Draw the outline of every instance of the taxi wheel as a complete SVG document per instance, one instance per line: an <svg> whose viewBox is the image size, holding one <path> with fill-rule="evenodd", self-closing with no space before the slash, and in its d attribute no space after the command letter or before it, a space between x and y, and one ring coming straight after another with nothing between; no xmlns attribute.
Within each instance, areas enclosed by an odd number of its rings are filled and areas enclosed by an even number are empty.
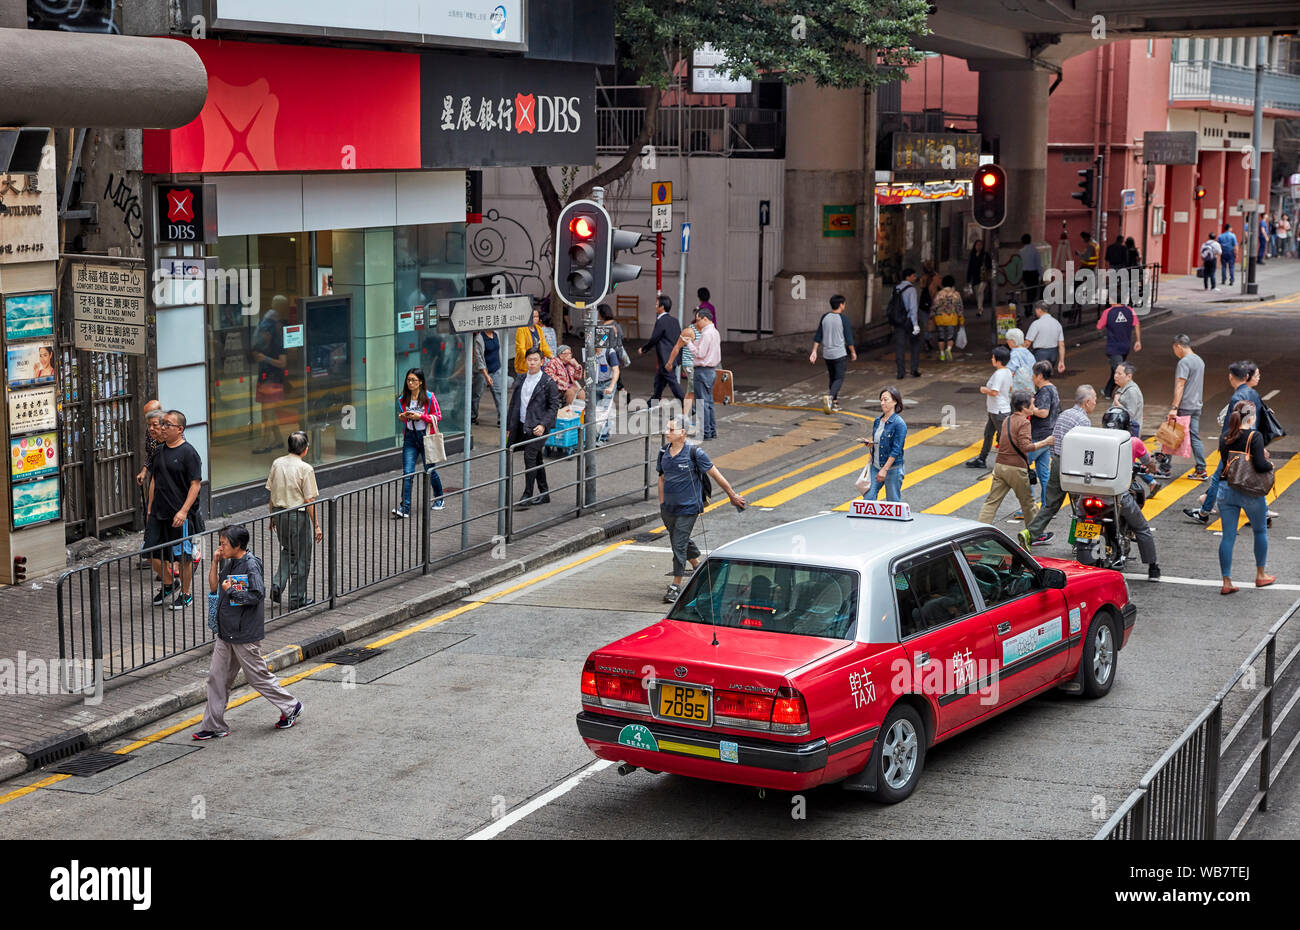
<svg viewBox="0 0 1300 930"><path fill-rule="evenodd" d="M1093 618L1085 644L1081 662L1082 666L1083 692L1086 697L1095 699L1105 696L1112 687L1117 669L1118 647L1114 624L1108 614L1100 613Z"/></svg>
<svg viewBox="0 0 1300 930"><path fill-rule="evenodd" d="M909 797L919 782L924 764L925 748L925 728L917 711L908 704L897 704L892 708L880 730L879 745L876 755L879 767L875 799L883 803L897 803Z"/></svg>

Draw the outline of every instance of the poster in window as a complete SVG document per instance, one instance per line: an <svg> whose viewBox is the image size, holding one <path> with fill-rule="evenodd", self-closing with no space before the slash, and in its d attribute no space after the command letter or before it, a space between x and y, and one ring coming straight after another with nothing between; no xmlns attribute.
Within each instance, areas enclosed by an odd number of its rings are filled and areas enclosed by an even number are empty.
<svg viewBox="0 0 1300 930"><path fill-rule="evenodd" d="M52 292L35 294L11 295L4 298L5 334L8 341L35 337L49 337L53 335L54 308Z"/></svg>
<svg viewBox="0 0 1300 930"><path fill-rule="evenodd" d="M51 383L55 382L55 367L52 341L18 344L9 344L7 352L7 382L12 387Z"/></svg>
<svg viewBox="0 0 1300 930"><path fill-rule="evenodd" d="M31 478L44 477L57 474L59 469L57 435L52 432L29 436L10 439L10 468L11 478L15 481Z"/></svg>
<svg viewBox="0 0 1300 930"><path fill-rule="evenodd" d="M59 478L55 476L14 483L11 488L12 516L12 525L15 530L60 519Z"/></svg>
<svg viewBox="0 0 1300 930"><path fill-rule="evenodd" d="M18 435L27 433L54 429L57 424L57 389L53 386L46 386L8 392L8 423L10 435Z"/></svg>

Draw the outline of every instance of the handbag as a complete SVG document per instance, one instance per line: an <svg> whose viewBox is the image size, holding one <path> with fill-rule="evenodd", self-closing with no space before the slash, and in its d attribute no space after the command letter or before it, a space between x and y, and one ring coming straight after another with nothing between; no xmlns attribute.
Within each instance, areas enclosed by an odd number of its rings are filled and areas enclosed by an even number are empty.
<svg viewBox="0 0 1300 930"><path fill-rule="evenodd" d="M1261 433L1266 447L1275 439L1286 435L1285 431L1271 409L1267 404L1262 404L1258 419Z"/></svg>
<svg viewBox="0 0 1300 930"><path fill-rule="evenodd" d="M1223 476L1228 485L1241 493L1254 496L1263 496L1272 491L1275 480L1275 470L1261 472L1256 470L1250 454L1250 447L1255 431L1251 431L1247 438L1245 451L1231 451L1229 462L1224 466Z"/></svg>
<svg viewBox="0 0 1300 930"><path fill-rule="evenodd" d="M207 623L208 627L215 636L218 632L217 611L220 596L219 593L210 593L207 595L208 601Z"/></svg>
<svg viewBox="0 0 1300 930"><path fill-rule="evenodd" d="M447 460L443 435L441 432L434 432L426 431L423 439L425 460L430 463L435 464L441 463Z"/></svg>
<svg viewBox="0 0 1300 930"><path fill-rule="evenodd" d="M966 331L964 325L958 328L954 341L955 347L959 350L966 350L968 342Z"/></svg>
<svg viewBox="0 0 1300 930"><path fill-rule="evenodd" d="M1185 441L1190 448L1190 442L1188 434L1190 422L1190 417L1179 417L1168 419L1162 423L1156 432L1156 438L1161 444L1166 454L1175 455L1190 456L1190 449L1182 452Z"/></svg>
<svg viewBox="0 0 1300 930"><path fill-rule="evenodd" d="M621 363L624 368L631 365L632 361L627 351L621 343L618 350Z"/></svg>

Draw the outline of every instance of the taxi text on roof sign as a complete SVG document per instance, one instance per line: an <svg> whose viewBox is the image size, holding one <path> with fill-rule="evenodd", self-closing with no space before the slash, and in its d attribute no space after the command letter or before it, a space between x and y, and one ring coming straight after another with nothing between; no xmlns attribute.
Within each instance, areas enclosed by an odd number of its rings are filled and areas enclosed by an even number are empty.
<svg viewBox="0 0 1300 930"><path fill-rule="evenodd" d="M858 499L851 502L849 516L899 520L904 521L913 519L909 504L901 502L888 502Z"/></svg>

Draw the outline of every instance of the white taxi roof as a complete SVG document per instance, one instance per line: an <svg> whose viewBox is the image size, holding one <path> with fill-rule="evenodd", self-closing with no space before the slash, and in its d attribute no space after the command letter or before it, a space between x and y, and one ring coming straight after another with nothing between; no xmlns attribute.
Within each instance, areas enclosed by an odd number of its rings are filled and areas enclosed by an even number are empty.
<svg viewBox="0 0 1300 930"><path fill-rule="evenodd" d="M854 517L842 512L823 513L752 534L719 547L710 553L711 557L746 559L793 564L812 564L864 571L874 564L936 544L973 530L990 528L985 524L961 518L920 513L914 511L910 520Z"/></svg>

